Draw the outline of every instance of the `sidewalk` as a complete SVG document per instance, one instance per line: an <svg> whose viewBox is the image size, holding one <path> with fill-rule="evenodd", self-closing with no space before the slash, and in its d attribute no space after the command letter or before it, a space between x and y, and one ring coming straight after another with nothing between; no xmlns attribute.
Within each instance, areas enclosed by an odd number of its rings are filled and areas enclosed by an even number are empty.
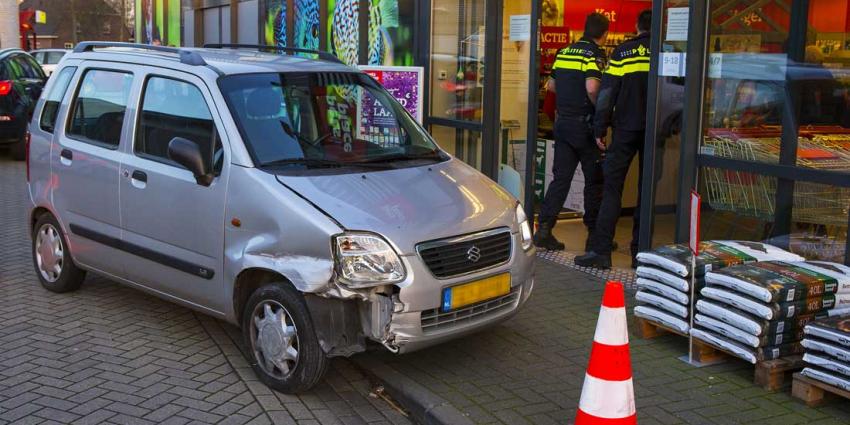
<svg viewBox="0 0 850 425"><path fill-rule="evenodd" d="M422 404L441 407L439 416L452 418L451 413L463 415L470 423L489 424L562 424L572 422L577 408L601 299L603 283L600 279L541 258L538 263L536 288L527 305L514 319L492 330L426 350L401 356L373 353L354 357L357 364L382 376L389 389L396 389L395 398L404 399L402 392L407 392L419 399L407 400L409 409L415 412ZM808 408L791 398L790 389L771 394L753 385L753 366L733 359L720 365L696 369L676 359L687 352L687 341L680 337L666 336L651 340L643 340L636 336L633 317L629 315L630 335L638 418L640 424L768 423L773 424L850 424L850 403L835 401L819 409ZM630 295L627 299L627 310L635 304ZM455 420L441 423L459 423L455 415Z"/></svg>
<svg viewBox="0 0 850 425"><path fill-rule="evenodd" d="M79 291L67 294L53 294L41 288L33 271L26 225L27 204L24 163L0 159L0 425L21 423L130 424L297 424L301 425L336 424L410 424L409 420L382 399L371 397L372 383L347 359L334 359L324 381L307 393L295 396L277 393L260 383L237 347L239 337L237 329L206 316L91 274Z"/></svg>

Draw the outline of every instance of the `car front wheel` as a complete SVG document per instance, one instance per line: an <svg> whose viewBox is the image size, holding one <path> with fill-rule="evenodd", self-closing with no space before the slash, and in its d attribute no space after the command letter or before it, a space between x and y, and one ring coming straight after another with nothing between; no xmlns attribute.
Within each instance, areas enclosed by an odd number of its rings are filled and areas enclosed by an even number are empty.
<svg viewBox="0 0 850 425"><path fill-rule="evenodd" d="M294 394L308 390L320 381L326 369L328 360L320 346L303 296L290 285L283 283L273 283L262 286L251 295L243 311L242 318L242 330L252 366L261 381L272 388L288 394Z"/></svg>

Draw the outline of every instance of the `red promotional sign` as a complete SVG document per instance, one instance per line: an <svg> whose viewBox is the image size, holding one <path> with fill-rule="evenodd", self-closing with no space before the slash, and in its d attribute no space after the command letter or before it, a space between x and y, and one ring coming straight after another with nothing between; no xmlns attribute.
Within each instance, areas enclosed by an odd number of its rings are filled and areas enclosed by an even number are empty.
<svg viewBox="0 0 850 425"><path fill-rule="evenodd" d="M548 26L543 26L541 29L541 33L540 48L545 50L548 49L560 49L570 44L570 30L568 27Z"/></svg>
<svg viewBox="0 0 850 425"><path fill-rule="evenodd" d="M637 18L641 11L652 8L652 2L649 0L598 0L590 1L564 0L564 18L565 26L578 29L583 29L586 17L593 12L597 12L606 16L610 22L610 27L608 31L618 33L634 33L636 24Z"/></svg>
<svg viewBox="0 0 850 425"><path fill-rule="evenodd" d="M701 216L700 212L701 208L701 196L694 189L691 193L690 202L690 230L689 245L694 255L699 255L699 248L701 235L700 234L700 226Z"/></svg>

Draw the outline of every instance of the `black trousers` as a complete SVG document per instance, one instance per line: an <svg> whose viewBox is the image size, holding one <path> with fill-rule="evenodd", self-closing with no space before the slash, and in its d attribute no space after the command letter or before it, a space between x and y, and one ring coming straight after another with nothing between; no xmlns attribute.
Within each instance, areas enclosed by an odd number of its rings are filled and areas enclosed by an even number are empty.
<svg viewBox="0 0 850 425"><path fill-rule="evenodd" d="M554 126L555 140L553 166L553 180L547 189L544 199L539 218L540 223L554 223L564 204L569 193L571 184L577 167L580 162L585 179L584 196L584 222L591 235L595 227L602 195L602 154L596 145L588 122L582 118L572 118L558 117Z"/></svg>
<svg viewBox="0 0 850 425"><path fill-rule="evenodd" d="M634 221L632 231L631 251L632 255L637 254L639 230L639 217L643 171L643 155L645 131L630 131L614 129L612 142L606 153L603 165L604 180L602 201L591 246L595 253L605 255L610 255L617 222L621 214L622 200L622 194L627 173L635 155L639 156L640 173L638 187L638 202L634 212Z"/></svg>

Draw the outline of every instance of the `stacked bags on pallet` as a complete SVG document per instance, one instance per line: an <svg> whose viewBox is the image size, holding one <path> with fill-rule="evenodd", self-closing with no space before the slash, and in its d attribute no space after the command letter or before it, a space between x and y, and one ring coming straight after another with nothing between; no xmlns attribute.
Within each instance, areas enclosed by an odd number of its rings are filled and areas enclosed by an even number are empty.
<svg viewBox="0 0 850 425"><path fill-rule="evenodd" d="M633 309L636 316L684 334L689 333L691 271L692 261L690 248L686 245L667 245L648 252L638 253L637 258L639 266L636 271L638 291L635 298L640 304ZM697 292L705 285L705 273L733 265L750 263L758 261L777 260L800 261L801 257L770 245L760 243L740 241L708 241L700 244L700 252L696 259L696 266L694 280Z"/></svg>
<svg viewBox="0 0 850 425"><path fill-rule="evenodd" d="M815 321L805 327L805 338L802 342L805 352L803 359L807 365L801 373L805 376L837 387L850 392L850 318L844 317L832 317L832 318Z"/></svg>
<svg viewBox="0 0 850 425"><path fill-rule="evenodd" d="M706 285L700 292L691 335L695 338L722 349L752 363L802 353L803 328L813 320L839 314L850 308L850 267L839 264L823 262L795 262L769 261L734 266L705 274Z"/></svg>

